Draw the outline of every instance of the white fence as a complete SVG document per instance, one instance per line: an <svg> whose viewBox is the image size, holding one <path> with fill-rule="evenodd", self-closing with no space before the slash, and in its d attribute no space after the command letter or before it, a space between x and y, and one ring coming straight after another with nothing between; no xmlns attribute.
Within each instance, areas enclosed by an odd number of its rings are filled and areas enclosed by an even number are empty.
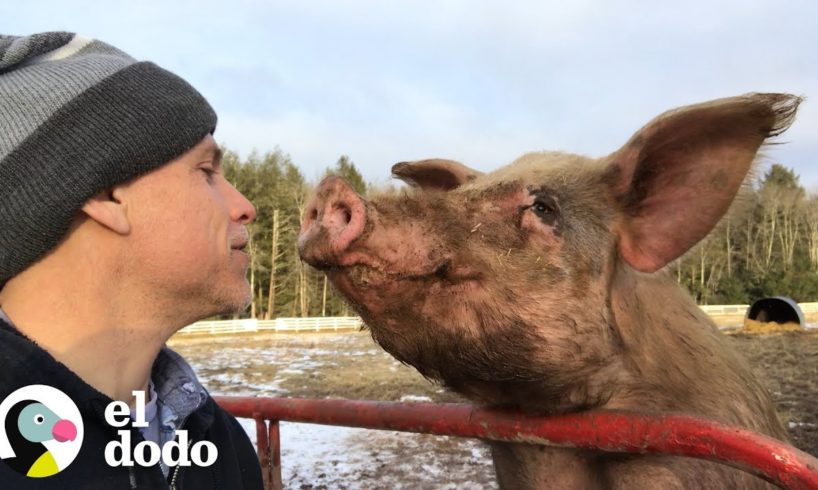
<svg viewBox="0 0 818 490"><path fill-rule="evenodd" d="M810 314L814 314L818 313L818 302L812 302L808 303L798 303L802 311L805 315Z"/></svg>
<svg viewBox="0 0 818 490"><path fill-rule="evenodd" d="M701 305L700 308L709 315L745 315L750 305ZM798 304L804 315L818 313L818 302L808 302Z"/></svg>
<svg viewBox="0 0 818 490"><path fill-rule="evenodd" d="M709 315L745 315L747 310L751 305L700 305L700 308Z"/></svg>
<svg viewBox="0 0 818 490"><path fill-rule="evenodd" d="M362 320L358 317L308 317L306 318L277 318L272 320L242 319L219 321L201 321L183 328L176 334L228 334L262 332L309 332L351 330L362 328Z"/></svg>
<svg viewBox="0 0 818 490"><path fill-rule="evenodd" d="M260 332L277 332L281 333L335 331L360 329L363 324L359 317L308 317L306 318L277 318L273 320L243 319L220 321L203 321L195 323L180 330L178 334L182 335L195 334L230 334ZM741 317L745 315L749 305L701 305L701 309L710 316L718 316ZM818 314L818 302L798 303L804 315L813 314Z"/></svg>

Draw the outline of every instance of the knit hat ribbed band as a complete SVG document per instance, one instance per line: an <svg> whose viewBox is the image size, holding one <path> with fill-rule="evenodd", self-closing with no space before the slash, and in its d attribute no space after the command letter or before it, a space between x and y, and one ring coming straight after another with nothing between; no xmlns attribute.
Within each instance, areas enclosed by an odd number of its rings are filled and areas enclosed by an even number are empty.
<svg viewBox="0 0 818 490"><path fill-rule="evenodd" d="M139 62L110 45L70 33L52 32L23 37L0 35L0 286L53 249L65 235L73 219L86 201L100 191L128 181L159 167L189 150L215 129L217 116L205 99L184 80L152 63Z"/></svg>

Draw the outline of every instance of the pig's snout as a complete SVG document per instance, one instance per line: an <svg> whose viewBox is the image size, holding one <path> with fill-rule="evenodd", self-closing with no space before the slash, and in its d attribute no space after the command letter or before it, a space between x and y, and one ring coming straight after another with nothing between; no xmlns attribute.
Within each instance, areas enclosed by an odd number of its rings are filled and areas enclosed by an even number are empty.
<svg viewBox="0 0 818 490"><path fill-rule="evenodd" d="M316 189L315 194L306 207L298 241L300 253L303 259L312 265L336 265L351 243L363 234L366 219L365 202L344 179L337 177L328 177L322 181Z"/></svg>

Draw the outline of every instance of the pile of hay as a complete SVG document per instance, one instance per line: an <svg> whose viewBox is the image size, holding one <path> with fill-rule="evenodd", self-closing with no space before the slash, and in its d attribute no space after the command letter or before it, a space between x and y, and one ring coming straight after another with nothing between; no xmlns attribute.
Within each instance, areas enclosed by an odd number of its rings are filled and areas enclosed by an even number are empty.
<svg viewBox="0 0 818 490"><path fill-rule="evenodd" d="M794 331L801 332L805 331L804 327L795 322L780 323L774 322L761 322L750 319L745 319L743 328L737 333L756 334L762 334L782 332L792 332Z"/></svg>

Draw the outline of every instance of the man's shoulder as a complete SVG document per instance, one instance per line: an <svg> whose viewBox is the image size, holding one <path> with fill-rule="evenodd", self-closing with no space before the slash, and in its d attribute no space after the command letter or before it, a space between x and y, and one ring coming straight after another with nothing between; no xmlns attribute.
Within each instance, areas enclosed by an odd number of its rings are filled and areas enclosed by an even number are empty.
<svg viewBox="0 0 818 490"><path fill-rule="evenodd" d="M204 404L195 412L198 419L197 423L201 423L204 419L208 427L204 430L210 436L225 441L229 440L231 444L252 445L247 431L235 416L219 405L213 397L208 394L208 397Z"/></svg>

